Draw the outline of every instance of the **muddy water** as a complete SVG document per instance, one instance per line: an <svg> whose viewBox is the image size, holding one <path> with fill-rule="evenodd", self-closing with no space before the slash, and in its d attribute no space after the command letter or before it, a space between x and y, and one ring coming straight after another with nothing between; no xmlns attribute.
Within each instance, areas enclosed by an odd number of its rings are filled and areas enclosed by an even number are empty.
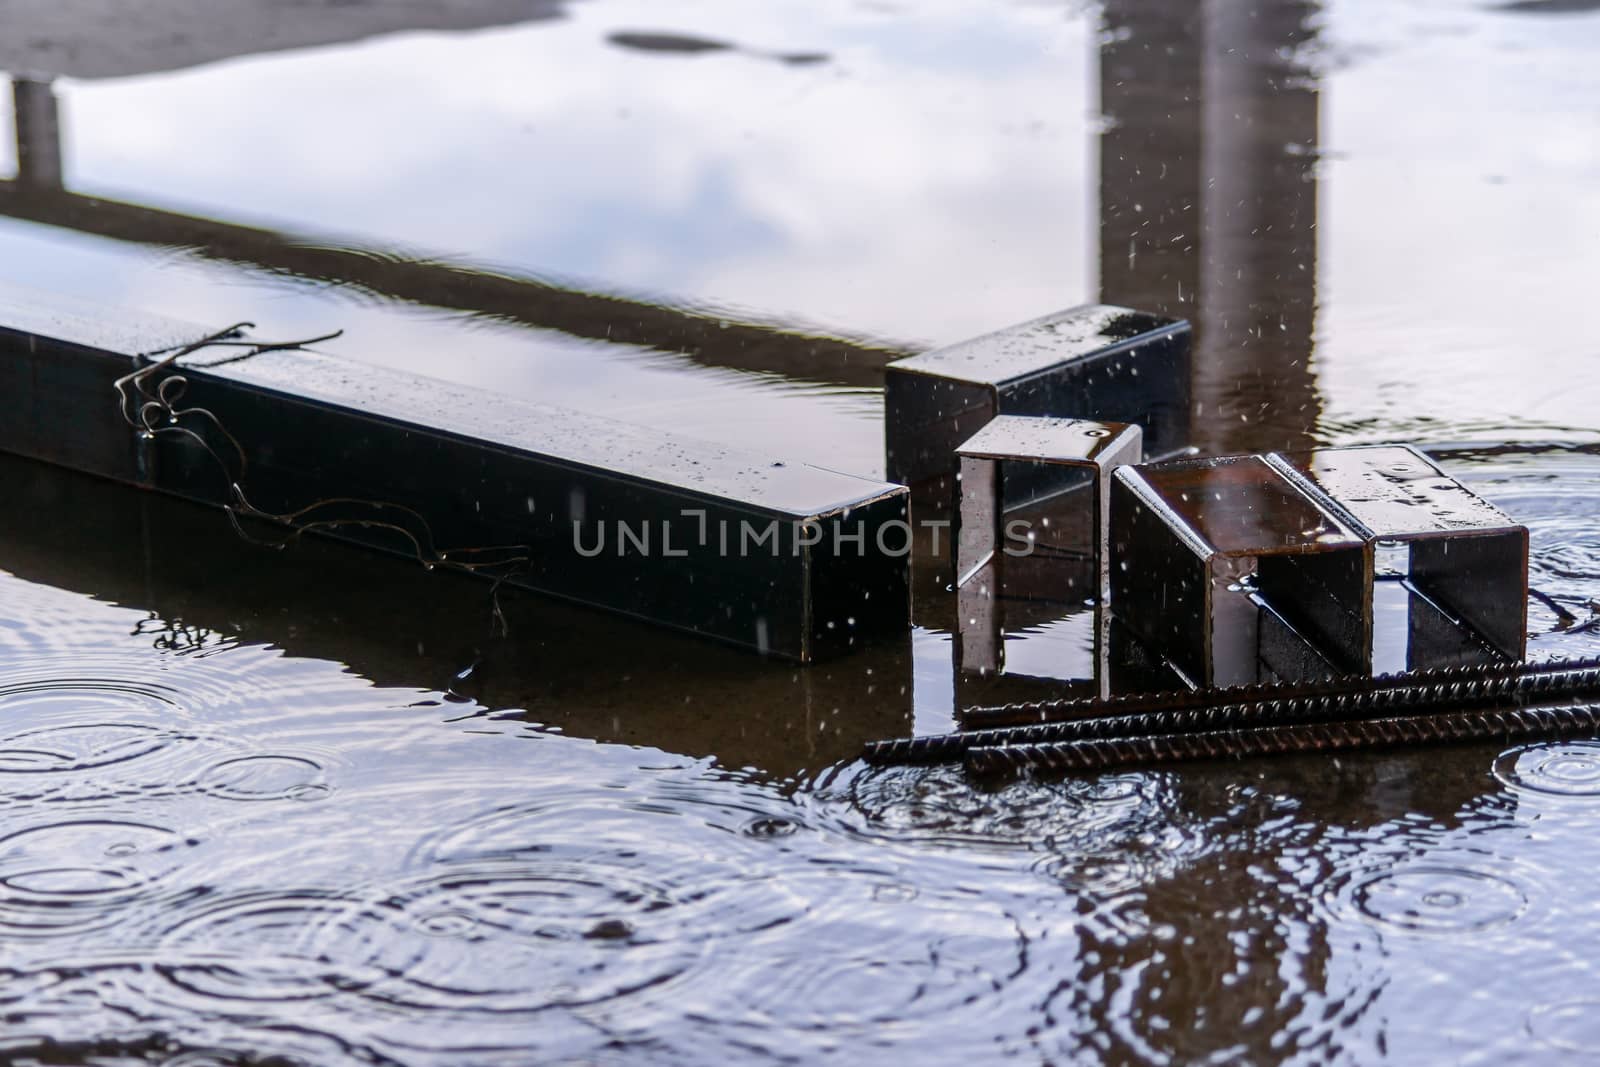
<svg viewBox="0 0 1600 1067"><path fill-rule="evenodd" d="M483 587L326 544L266 555L237 542L218 515L0 458L0 993L3 1058L20 1063L437 1063L1138 1061L1562 1061L1600 1053L1593 966L1600 944L1588 852L1600 824L1600 741L1277 760L982 787L949 770L868 770L851 758L863 739L947 726L958 693L937 573L912 635L839 663L800 672L531 598L507 599L511 639L492 635ZM285 335L343 327L342 353L869 473L882 464L877 371L888 356L1094 298L1181 311L1198 325L1197 444L1213 450L1412 439L1533 529L1533 656L1600 653L1600 522L1588 284L1600 267L1598 14L1579 3L1207 3L685 5L671 12L625 0L515 5L484 1L369 24L360 5L299 5L294 33L64 22L47 6L0 13L0 63L57 100L57 133L24 115L0 198L0 277L207 321L249 318ZM1013 636L1013 661L1049 660L1064 637L1048 624Z"/></svg>

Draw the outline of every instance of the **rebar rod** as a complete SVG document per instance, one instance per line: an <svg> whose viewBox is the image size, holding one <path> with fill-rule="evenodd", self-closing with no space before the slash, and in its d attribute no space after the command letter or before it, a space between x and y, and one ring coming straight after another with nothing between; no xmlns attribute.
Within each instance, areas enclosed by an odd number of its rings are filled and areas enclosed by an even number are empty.
<svg viewBox="0 0 1600 1067"><path fill-rule="evenodd" d="M1590 704L1442 713L1361 721L1270 726L1255 729L976 748L964 754L967 767L976 774L996 774L1026 770L1073 772L1102 771L1115 768L1200 760L1489 740L1510 741L1592 734L1600 730L1600 705Z"/></svg>
<svg viewBox="0 0 1600 1067"><path fill-rule="evenodd" d="M1227 700L1207 706L1187 706L1070 719L1062 721L877 742L866 747L863 758L872 763L925 763L955 760L975 748L1003 745L1071 743L1159 735L1189 734L1302 724L1364 721L1391 715L1457 711L1483 705L1515 706L1600 696L1600 667L1583 659L1512 675L1471 678L1456 675L1452 681L1417 684L1409 677L1389 677L1381 688L1309 695L1295 694L1267 700ZM1222 698L1239 691L1254 696L1255 686L1248 690L1212 690ZM1110 700L1100 705L1120 709L1122 705Z"/></svg>
<svg viewBox="0 0 1600 1067"><path fill-rule="evenodd" d="M1600 657L1536 663L1510 662L1428 669L1379 675L1346 675L1309 682L1258 683L1242 686L1125 694L1108 698L1085 697L1023 702L968 708L956 713L965 728L993 728L1063 721L1093 715L1118 715L1139 711L1207 707L1223 703L1243 703L1292 697L1368 691L1403 685L1436 685L1471 679L1499 678L1600 667Z"/></svg>

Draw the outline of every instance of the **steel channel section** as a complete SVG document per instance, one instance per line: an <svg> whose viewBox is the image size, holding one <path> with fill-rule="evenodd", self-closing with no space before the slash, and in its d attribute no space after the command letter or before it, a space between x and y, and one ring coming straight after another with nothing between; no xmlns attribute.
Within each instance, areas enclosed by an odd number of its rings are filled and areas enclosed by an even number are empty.
<svg viewBox="0 0 1600 1067"><path fill-rule="evenodd" d="M1472 664L1525 655L1528 532L1410 446L1366 446L1159 464L1120 472L1114 482L1112 516L1113 600L1118 617L1196 685L1270 677L1309 679L1340 673ZM1403 616L1391 632L1377 632L1383 611ZM1380 555L1400 560L1398 567L1384 567Z"/></svg>
<svg viewBox="0 0 1600 1067"><path fill-rule="evenodd" d="M360 503L337 506L342 522L321 532L416 557L417 547L388 527L351 522L410 509L427 539L451 560L475 559L469 550L506 545L522 562L492 572L510 583L804 663L843 653L880 634L904 635L909 623L907 491L902 487L757 455L314 352L281 350L223 363L233 349L209 349L184 358L174 370L188 381L180 406L210 412L182 420L195 434L141 435L122 418L113 384L157 353L211 334L199 327L15 291L0 293L0 450L217 505L230 501L229 480L240 481L255 509L280 516L334 498L386 504L382 511ZM221 426L243 451L245 467L238 471ZM235 536L219 515L218 536Z"/></svg>
<svg viewBox="0 0 1600 1067"><path fill-rule="evenodd" d="M1121 468L1113 473L1110 523L1111 599L1117 620L1166 659L1192 686L1241 684L1261 677L1260 611L1243 581L1255 573L1261 595L1294 633L1314 633L1334 643L1321 649L1337 662L1360 652L1363 628L1325 625L1331 619L1342 619L1370 585L1369 554L1362 536L1258 456L1240 456ZM1282 560L1313 561L1317 580L1286 585L1280 575L1300 576L1302 569L1277 570ZM1274 658L1281 663L1294 658L1281 646L1284 634L1273 632Z"/></svg>
<svg viewBox="0 0 1600 1067"><path fill-rule="evenodd" d="M1014 518L1028 534L1029 555L1062 556L1088 561L1099 574L1093 596L1104 601L1109 594L1107 531L1111 471L1141 461L1143 436L1138 425L1079 419L1000 415L956 450L962 474L957 545L957 576L961 581L980 563L999 554L1008 535L1005 525Z"/></svg>
<svg viewBox="0 0 1600 1067"><path fill-rule="evenodd" d="M1473 635L1495 654L1518 661L1526 655L1529 531L1440 469L1432 459L1411 446L1385 445L1322 449L1271 455L1266 459L1289 478L1296 480L1365 537L1371 557L1386 545L1400 549L1407 562L1401 574L1408 589L1408 666L1413 668L1474 659L1471 643ZM1361 665L1369 665L1376 652L1369 637ZM1365 610L1370 614L1373 594L1370 584L1365 592ZM1468 635L1450 634L1451 622L1469 631Z"/></svg>
<svg viewBox="0 0 1600 1067"><path fill-rule="evenodd" d="M1108 592L1107 516L1111 469L1140 460L1142 435L1139 426L1084 420L1001 415L958 448L961 475L959 517L954 546L958 617L955 645L959 702L980 678L979 699L993 699L1004 686L996 676L1005 670L1005 633L1014 626L1038 627L1088 613L1093 646L1088 663L1055 667L1097 689L1108 682L1105 600ZM1014 678L1008 688L1026 685L1026 679ZM1015 532L1007 528L1013 522L1023 523Z"/></svg>

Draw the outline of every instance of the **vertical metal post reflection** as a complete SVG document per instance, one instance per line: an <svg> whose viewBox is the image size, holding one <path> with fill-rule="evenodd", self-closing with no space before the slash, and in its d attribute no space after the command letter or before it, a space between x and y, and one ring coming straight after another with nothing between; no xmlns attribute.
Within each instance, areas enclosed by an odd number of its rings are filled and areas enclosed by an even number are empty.
<svg viewBox="0 0 1600 1067"><path fill-rule="evenodd" d="M1101 300L1186 316L1194 327L1192 442L1211 453L1277 449L1306 443L1316 430L1321 404L1310 362L1316 287L1314 164L1318 139L1318 97L1297 56L1313 38L1313 0L1104 0L1100 80L1105 128L1100 139ZM1279 953L1297 969L1256 969L1243 1002L1201 994L1182 1005L1150 1006L1171 984L1171 976L1149 966L1149 943L1108 938L1095 942L1099 961L1083 978L1139 972L1148 977L1129 990L1135 1021L1166 1014L1174 1027L1139 1034L1146 1044L1181 1060L1185 1052L1173 1041L1199 1018L1229 1018L1237 1003L1267 1005L1266 1026L1287 1023L1279 1006L1296 1002L1286 991L1327 989L1329 947L1314 931L1296 951ZM1210 862L1196 880L1170 880L1171 893L1153 889L1144 905L1152 920L1180 922L1198 884L1221 896L1251 893L1246 867L1263 863L1278 843L1263 838L1247 851L1247 863ZM1230 958L1230 940L1249 935L1276 952L1284 922L1305 924L1292 899L1268 924L1251 917L1194 931L1197 952ZM1099 1019L1108 1034L1122 1029Z"/></svg>
<svg viewBox="0 0 1600 1067"><path fill-rule="evenodd" d="M1195 326L1193 443L1209 453L1305 447L1314 440L1321 404L1311 363L1316 293L1316 157L1319 138L1318 92L1301 56L1315 35L1316 0L1205 0L1197 5L1144 0L1106 0L1099 77L1106 128L1101 138L1101 299L1185 314Z"/></svg>
<svg viewBox="0 0 1600 1067"><path fill-rule="evenodd" d="M1187 317L1196 325L1194 312L1199 286L1201 163L1201 26L1199 5L1168 0L1106 0L1101 31L1100 64L1100 107L1103 125L1100 143L1100 286L1103 300L1113 297L1127 306Z"/></svg>
<svg viewBox="0 0 1600 1067"><path fill-rule="evenodd" d="M63 184L63 157L59 106L50 83L19 78L13 82L13 97L17 154L18 178L23 185L38 189L61 189Z"/></svg>
<svg viewBox="0 0 1600 1067"><path fill-rule="evenodd" d="M1214 452L1295 448L1312 443L1321 405L1311 368L1316 290L1316 209L1315 154L1319 139L1318 95L1299 58L1314 32L1308 24L1315 6L1306 0L1262 4L1254 0L1205 0L1204 9L1202 192L1201 326L1194 361L1197 445Z"/></svg>

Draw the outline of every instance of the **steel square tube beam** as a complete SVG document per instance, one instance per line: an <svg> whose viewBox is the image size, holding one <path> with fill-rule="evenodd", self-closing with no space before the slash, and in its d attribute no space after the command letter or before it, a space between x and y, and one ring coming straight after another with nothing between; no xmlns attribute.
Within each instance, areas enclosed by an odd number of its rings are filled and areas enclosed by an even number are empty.
<svg viewBox="0 0 1600 1067"><path fill-rule="evenodd" d="M955 449L1000 414L1070 417L1136 423L1144 430L1144 453L1157 457L1172 454L1188 444L1190 409L1190 325L1184 320L1106 305L1090 305L1056 313L945 348L892 362L885 371L885 423L887 470L890 480L910 485L955 473Z"/></svg>
<svg viewBox="0 0 1600 1067"><path fill-rule="evenodd" d="M476 550L494 547L502 564L488 572L507 582L802 662L843 653L878 634L903 634L910 622L905 488L358 363L319 352L288 350L230 359L240 349L203 349L163 373L184 378L177 432L141 434L123 418L114 384L159 353L210 334L202 328L21 292L0 291L0 449L212 504L239 503L232 487L240 484L254 509L279 517L296 512L337 537L450 565L491 558ZM234 536L219 518L218 536Z"/></svg>

